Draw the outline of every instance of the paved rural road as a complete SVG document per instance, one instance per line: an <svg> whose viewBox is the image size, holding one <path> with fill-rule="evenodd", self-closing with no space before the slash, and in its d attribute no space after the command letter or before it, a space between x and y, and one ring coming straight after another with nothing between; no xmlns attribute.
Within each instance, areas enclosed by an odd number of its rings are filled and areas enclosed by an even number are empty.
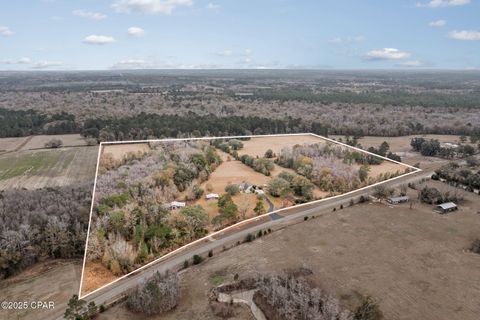
<svg viewBox="0 0 480 320"><path fill-rule="evenodd" d="M210 250L220 249L225 245L244 240L248 234L254 234L260 230L264 230L283 223L287 223L293 220L316 214L322 211L331 212L332 207L337 207L341 205L347 206L350 200L371 193L372 189L370 188L365 190L360 190L348 195L343 196L316 204L311 207L298 212L289 214L280 219L268 221L262 224L238 231L230 235L204 243L202 246L186 250L178 255L166 259L158 262L144 269L106 287L86 297L85 300L89 302L94 301L97 305L108 304L122 297L126 291L141 283L152 276L157 271L162 273L182 265L185 260L190 260L194 254L203 255ZM411 182L415 182L434 173L422 171L384 184L388 188L394 187ZM296 207L292 207L293 212Z"/></svg>

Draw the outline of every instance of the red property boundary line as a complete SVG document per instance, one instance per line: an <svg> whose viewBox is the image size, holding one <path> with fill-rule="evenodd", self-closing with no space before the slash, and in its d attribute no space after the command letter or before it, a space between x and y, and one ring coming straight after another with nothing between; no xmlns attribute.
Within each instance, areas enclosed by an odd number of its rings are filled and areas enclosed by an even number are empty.
<svg viewBox="0 0 480 320"><path fill-rule="evenodd" d="M187 248L226 231L247 223L272 214L304 206L310 205L345 196L360 191L369 189L406 176L421 172L422 170L413 166L381 156L365 150L355 147L312 133L297 133L295 134L256 135L236 136L206 137L196 138L183 138L161 139L140 140L128 141L101 142L99 147L94 185L92 194L92 198L85 250L78 297L81 299L85 298L127 277L161 261ZM280 209L258 216L244 220L189 243L166 254L127 274L114 280L109 283L98 288L90 292L83 296L81 296L87 253L94 202L95 193L98 174L99 163L103 145L134 144L156 142L194 141L199 140L233 139L238 138L252 138L287 137L290 136L313 136L331 143L336 144L364 153L375 156L384 160L401 165L414 170L412 171L387 180L375 183L371 185L350 191L342 194L289 207Z"/></svg>

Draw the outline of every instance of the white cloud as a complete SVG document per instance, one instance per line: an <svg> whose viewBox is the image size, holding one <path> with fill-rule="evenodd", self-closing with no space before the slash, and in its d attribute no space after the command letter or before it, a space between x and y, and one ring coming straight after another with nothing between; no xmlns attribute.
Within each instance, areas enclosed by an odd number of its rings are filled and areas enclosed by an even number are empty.
<svg viewBox="0 0 480 320"><path fill-rule="evenodd" d="M44 69L46 68L60 66L64 64L62 62L54 61L41 61L33 64L32 67L34 69Z"/></svg>
<svg viewBox="0 0 480 320"><path fill-rule="evenodd" d="M343 43L348 43L361 42L365 41L365 37L361 35L357 36L350 37L352 36L341 38L343 37L335 37L329 40L330 43L334 43L338 44Z"/></svg>
<svg viewBox="0 0 480 320"><path fill-rule="evenodd" d="M435 20L437 21L433 21L429 23L429 26L432 27L442 27L446 25L447 24L445 20Z"/></svg>
<svg viewBox="0 0 480 320"><path fill-rule="evenodd" d="M89 19L98 21L101 20L105 19L108 17L106 15L101 13L89 11L82 9L76 9L78 10L74 10L72 13L76 16Z"/></svg>
<svg viewBox="0 0 480 320"><path fill-rule="evenodd" d="M85 37L83 41L84 42L88 44L102 45L109 44L115 42L115 40L114 38L110 36L98 35L90 35L86 37Z"/></svg>
<svg viewBox="0 0 480 320"><path fill-rule="evenodd" d="M132 27L128 28L128 35L132 36L133 37L140 37L144 36L145 32L142 28L134 26L135 27Z"/></svg>
<svg viewBox="0 0 480 320"><path fill-rule="evenodd" d="M218 52L217 54L221 56L228 57L232 56L234 53L233 51L229 49L225 49L225 50Z"/></svg>
<svg viewBox="0 0 480 320"><path fill-rule="evenodd" d="M456 30L448 33L448 37L451 39L457 40L472 41L479 41L480 39L480 31L469 30L457 31Z"/></svg>
<svg viewBox="0 0 480 320"><path fill-rule="evenodd" d="M408 58L410 55L410 53L398 50L399 49L391 48L385 48L381 49L373 50L367 53L367 58L371 60L398 60Z"/></svg>
<svg viewBox="0 0 480 320"><path fill-rule="evenodd" d="M207 9L214 11L219 11L221 7L220 5L212 3L208 3L207 5Z"/></svg>
<svg viewBox="0 0 480 320"><path fill-rule="evenodd" d="M253 52L253 50L249 49L245 49L244 53L246 54L244 55L248 55L247 56L252 54Z"/></svg>
<svg viewBox="0 0 480 320"><path fill-rule="evenodd" d="M23 57L18 59L12 60L4 60L0 61L0 64L10 64L8 65L15 64L27 64L31 63L31 59L27 57Z"/></svg>
<svg viewBox="0 0 480 320"><path fill-rule="evenodd" d="M193 5L193 0L116 0L112 5L112 7L116 12L125 13L135 12L147 14L164 14L168 15L172 13L177 7L185 6L189 6Z"/></svg>
<svg viewBox="0 0 480 320"><path fill-rule="evenodd" d="M425 7L434 8L447 7L462 6L471 3L471 0L432 0L426 3L417 3L417 7Z"/></svg>
<svg viewBox="0 0 480 320"><path fill-rule="evenodd" d="M10 36L14 34L13 33L9 27L4 26L0 26L0 35L6 36Z"/></svg>
<svg viewBox="0 0 480 320"><path fill-rule="evenodd" d="M27 57L23 57L19 59L18 58L17 63L22 64L27 64L31 63L31 59Z"/></svg>

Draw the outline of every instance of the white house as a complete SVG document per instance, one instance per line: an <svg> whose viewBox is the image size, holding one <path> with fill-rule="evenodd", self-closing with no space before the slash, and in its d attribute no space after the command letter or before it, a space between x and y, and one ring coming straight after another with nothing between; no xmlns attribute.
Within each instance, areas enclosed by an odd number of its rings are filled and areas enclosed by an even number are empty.
<svg viewBox="0 0 480 320"><path fill-rule="evenodd" d="M409 201L409 197L407 196L401 196L397 197L392 197L387 199L387 202L391 204L397 204L404 203Z"/></svg>
<svg viewBox="0 0 480 320"><path fill-rule="evenodd" d="M211 194L207 194L206 197L207 200L214 200L219 198L219 195L215 193L209 193Z"/></svg>
<svg viewBox="0 0 480 320"><path fill-rule="evenodd" d="M182 208L186 206L186 203L184 202L173 201L172 203L171 201L170 208L173 209Z"/></svg>

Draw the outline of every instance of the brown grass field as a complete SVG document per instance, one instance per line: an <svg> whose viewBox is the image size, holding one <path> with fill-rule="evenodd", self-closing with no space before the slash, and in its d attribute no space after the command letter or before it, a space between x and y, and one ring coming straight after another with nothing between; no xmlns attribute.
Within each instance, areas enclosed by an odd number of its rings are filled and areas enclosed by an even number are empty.
<svg viewBox="0 0 480 320"><path fill-rule="evenodd" d="M112 272L108 269L100 262L88 261L85 265L84 278L89 280L88 281L84 281L82 285L82 293L94 291L94 290L99 288L106 284L110 283L118 278L118 277L112 274Z"/></svg>
<svg viewBox="0 0 480 320"><path fill-rule="evenodd" d="M233 280L233 276L238 273L242 279L258 273L279 272L283 270L301 267L310 268L314 273L307 279L322 289L338 298L344 306L351 308L358 304L360 295L370 295L376 299L386 319L398 320L409 319L436 320L477 320L480 313L480 282L477 278L480 256L467 250L473 240L480 235L480 217L472 210L480 207L480 197L469 192L459 211L446 215L441 215L433 211L432 206L416 204L412 210L407 204L392 207L382 204L363 204L328 213L272 233L248 244L242 244L222 253L217 253L201 265L189 268L181 273L181 296L177 308L168 314L148 319L216 319L212 314L208 305L208 293L213 286L211 278L221 276L225 283ZM130 313L123 305L118 305L100 315L99 319L146 319L139 315ZM235 319L246 319L244 313L239 312Z"/></svg>
<svg viewBox="0 0 480 320"><path fill-rule="evenodd" d="M29 138L27 137L15 137L13 138L0 138L0 153L13 151L21 147L22 143L23 143Z"/></svg>
<svg viewBox="0 0 480 320"><path fill-rule="evenodd" d="M297 144L303 145L304 144L327 143L327 141L318 137L310 135L300 135L297 136L259 137L244 141L244 148L238 151L239 155L247 154L253 156L257 156L262 157L265 153L266 150L271 149L276 154L286 147L292 147ZM406 167L389 161L384 161L382 164L370 166L370 175L376 177L381 174L398 171L403 173ZM365 137L365 141L372 144L366 144L366 148L372 145L378 147L384 140L390 141L390 138ZM293 170L286 169L277 167L272 171L272 175L276 175L283 170L287 170L293 174ZM316 189L315 194L318 197L324 197L329 194L320 190ZM403 144L410 143L410 137L399 139ZM334 136L332 137L338 140L341 136ZM359 143L363 143L362 138Z"/></svg>
<svg viewBox="0 0 480 320"><path fill-rule="evenodd" d="M27 269L21 273L11 278L0 282L0 289L2 301L25 301L29 302L36 301L54 301L54 309L48 310L4 310L0 309L0 319L19 319L23 320L56 319L61 318L66 309L68 300L72 297L73 294L78 294L82 265L80 260L50 260L45 262L41 262Z"/></svg>
<svg viewBox="0 0 480 320"><path fill-rule="evenodd" d="M325 143L325 140L311 135L294 135L290 136L262 137L251 138L250 140L242 141L244 145L243 149L238 151L239 155L247 154L255 157L256 156L263 157L266 151L270 149L275 153L279 153L283 148L288 147L292 147L297 144L303 145L304 144Z"/></svg>
<svg viewBox="0 0 480 320"><path fill-rule="evenodd" d="M417 137L422 137L426 139L438 139L442 143L459 143L459 136L453 135L409 135L411 136L391 137L376 137L368 136L360 138L359 142L365 149L369 147L378 147L382 142L387 141L389 144L392 152L406 152L411 150L410 142L412 138ZM329 136L329 138L337 140L341 137L345 142L345 136L332 135L334 136Z"/></svg>
<svg viewBox="0 0 480 320"><path fill-rule="evenodd" d="M77 134L66 134L62 135L40 135L34 136L19 150L28 150L33 149L44 148L46 143L53 139L58 139L62 140L64 147L75 146L86 146L87 144L85 140L81 135Z"/></svg>
<svg viewBox="0 0 480 320"><path fill-rule="evenodd" d="M102 148L102 154L106 154L108 153L112 154L114 159L118 160L122 160L129 152L148 152L150 149L148 143L136 143L134 144L121 144L103 145Z"/></svg>

